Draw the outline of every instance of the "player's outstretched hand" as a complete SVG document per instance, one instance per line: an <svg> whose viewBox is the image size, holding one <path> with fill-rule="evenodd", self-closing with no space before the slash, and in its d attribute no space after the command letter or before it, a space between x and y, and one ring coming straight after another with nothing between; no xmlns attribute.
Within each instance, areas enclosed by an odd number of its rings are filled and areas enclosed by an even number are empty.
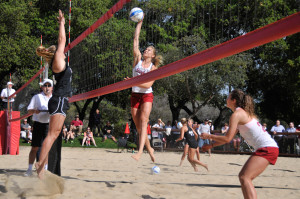
<svg viewBox="0 0 300 199"><path fill-rule="evenodd" d="M212 145L208 144L204 144L202 147L202 151L206 152L207 151L212 148Z"/></svg>
<svg viewBox="0 0 300 199"><path fill-rule="evenodd" d="M65 23L65 20L64 15L60 9L59 12L59 16L57 18L59 23L62 23L60 22Z"/></svg>
<svg viewBox="0 0 300 199"><path fill-rule="evenodd" d="M200 139L209 139L209 137L210 135L206 133L201 133L200 137L202 138Z"/></svg>

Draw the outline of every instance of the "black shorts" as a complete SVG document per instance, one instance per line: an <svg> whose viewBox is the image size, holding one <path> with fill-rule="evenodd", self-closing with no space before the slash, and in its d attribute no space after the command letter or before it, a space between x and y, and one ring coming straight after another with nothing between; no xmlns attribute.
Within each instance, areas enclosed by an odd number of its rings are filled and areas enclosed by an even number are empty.
<svg viewBox="0 0 300 199"><path fill-rule="evenodd" d="M37 122L35 121L33 125L32 140L31 146L36 147L41 147L43 142L46 137L48 133L48 131L49 123L43 123Z"/></svg>
<svg viewBox="0 0 300 199"><path fill-rule="evenodd" d="M198 143L195 141L197 140L193 141L189 141L187 142L190 148L192 148L196 149L198 147Z"/></svg>
<svg viewBox="0 0 300 199"><path fill-rule="evenodd" d="M54 96L52 97L51 97L48 103L48 106L49 114L53 115L57 114L61 114L65 116L68 109L69 111L69 105L68 98L66 97L62 97Z"/></svg>

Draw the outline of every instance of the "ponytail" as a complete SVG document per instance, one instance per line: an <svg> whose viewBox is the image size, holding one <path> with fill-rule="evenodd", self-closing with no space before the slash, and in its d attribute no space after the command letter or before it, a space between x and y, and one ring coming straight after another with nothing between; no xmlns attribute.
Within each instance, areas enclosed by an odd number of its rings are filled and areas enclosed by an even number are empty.
<svg viewBox="0 0 300 199"><path fill-rule="evenodd" d="M163 59L161 55L156 55L152 60L152 61L156 67L158 67L163 64Z"/></svg>
<svg viewBox="0 0 300 199"><path fill-rule="evenodd" d="M187 119L186 118L182 118L181 121L182 124L186 124L187 123Z"/></svg>
<svg viewBox="0 0 300 199"><path fill-rule="evenodd" d="M245 94L242 90L238 89L234 90L233 90L230 95L232 100L235 99L236 101L236 106L242 108L252 117L256 117L254 110L254 103L253 98L249 95Z"/></svg>
<svg viewBox="0 0 300 199"><path fill-rule="evenodd" d="M156 52L156 50L154 46L149 46L153 49L155 56L156 57L152 58L152 63L157 67L158 67L163 64L163 57L161 55L157 55Z"/></svg>
<svg viewBox="0 0 300 199"><path fill-rule="evenodd" d="M38 56L42 56L46 61L47 62L50 64L51 63L53 58L56 51L56 47L57 46L54 45L50 46L47 50L44 46L40 46L36 49L36 53Z"/></svg>

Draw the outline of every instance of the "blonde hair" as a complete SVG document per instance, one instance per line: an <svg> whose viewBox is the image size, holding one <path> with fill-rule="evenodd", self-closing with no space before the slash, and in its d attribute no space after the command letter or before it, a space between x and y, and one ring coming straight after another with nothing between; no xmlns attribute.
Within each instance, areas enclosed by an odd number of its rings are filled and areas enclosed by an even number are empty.
<svg viewBox="0 0 300 199"><path fill-rule="evenodd" d="M153 50L153 52L155 56L156 57L152 58L152 64L153 62L156 67L157 67L163 64L163 57L161 55L157 55L156 50L154 46L148 46L151 47Z"/></svg>
<svg viewBox="0 0 300 199"><path fill-rule="evenodd" d="M57 46L54 45L50 46L47 50L44 46L40 46L36 49L36 53L38 56L42 56L46 61L46 62L51 63L52 60L56 51L56 47Z"/></svg>
<svg viewBox="0 0 300 199"><path fill-rule="evenodd" d="M182 124L186 124L187 123L187 119L186 118L182 118L181 121Z"/></svg>

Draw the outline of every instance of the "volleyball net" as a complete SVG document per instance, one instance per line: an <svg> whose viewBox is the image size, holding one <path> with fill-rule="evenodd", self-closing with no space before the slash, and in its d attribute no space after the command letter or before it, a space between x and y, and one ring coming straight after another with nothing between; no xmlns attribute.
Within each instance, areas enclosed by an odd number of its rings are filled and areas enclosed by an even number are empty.
<svg viewBox="0 0 300 199"><path fill-rule="evenodd" d="M228 4L221 3L213 5L197 4L193 4L193 2L179 0L167 5L159 1L154 0L150 1L140 1L120 0L109 10L65 48L65 52L70 52L70 56L69 61L73 71L73 97L70 98L70 102L79 101L123 90L142 83L163 78L207 64L215 61L250 49L296 33L300 31L300 27L299 22L300 16L299 12L275 22L248 33L246 33L246 25L240 27L238 32L241 36L231 39L235 35L230 33L230 26L235 22L231 21L226 22L222 20L218 21L214 18L210 18L209 12L216 13L214 17L221 16L224 20L228 16L232 18L231 13L234 10L219 11ZM155 46L158 52L166 57L163 67L149 73L123 81L124 77L130 76L132 68L132 49L133 35L137 24L129 19L129 12L134 7L139 7L143 9L145 14L140 39L140 48L142 52L147 46L151 45ZM30 83L37 79L44 69L41 69L11 97L18 93L16 101L23 101L27 96L28 91L20 92L28 86L27 90L30 90ZM197 48L197 42L206 42L208 47L211 43L218 41L225 41L227 38L227 41L207 49ZM25 103L14 103L14 110L21 110ZM181 49L176 53L170 53L179 41ZM202 40L197 39L191 43L186 42L187 37L193 38L202 36ZM203 30L209 29L210 35L204 35ZM239 13L248 13L247 9L243 10L240 8ZM222 31L218 32L216 27L221 27ZM187 27L187 24L192 25L193 28ZM205 41L210 39L215 41L211 42ZM31 86L34 91L37 86ZM193 44L191 50L189 45Z"/></svg>
<svg viewBox="0 0 300 199"><path fill-rule="evenodd" d="M176 0L168 2L158 0L140 1L120 0L93 24L70 43L70 30L71 16L69 16L69 43L65 49L65 53L68 53L68 61L73 71L72 85L73 89L73 95L68 101L74 102L92 98L123 90L149 81L161 79L179 73L231 56L296 33L300 31L300 12L296 13L255 30L253 29L256 18L247 16L250 12L250 7L254 6L254 10L263 9L256 5L251 5L254 1L244 1L245 5L234 7L222 1L214 1L207 3L200 1L188 1ZM142 51L151 44L164 58L164 65L158 69L143 75L124 80L124 77L131 76L133 58L132 51L133 39L136 23L129 19L129 12L134 7L139 7L145 12L140 38L140 50ZM21 116L16 118L10 118L11 122L19 120L27 117L26 108L32 95L39 91L40 74L44 72L44 66L25 84L17 91L13 110L21 110ZM246 15L244 23L239 23L239 14Z"/></svg>

